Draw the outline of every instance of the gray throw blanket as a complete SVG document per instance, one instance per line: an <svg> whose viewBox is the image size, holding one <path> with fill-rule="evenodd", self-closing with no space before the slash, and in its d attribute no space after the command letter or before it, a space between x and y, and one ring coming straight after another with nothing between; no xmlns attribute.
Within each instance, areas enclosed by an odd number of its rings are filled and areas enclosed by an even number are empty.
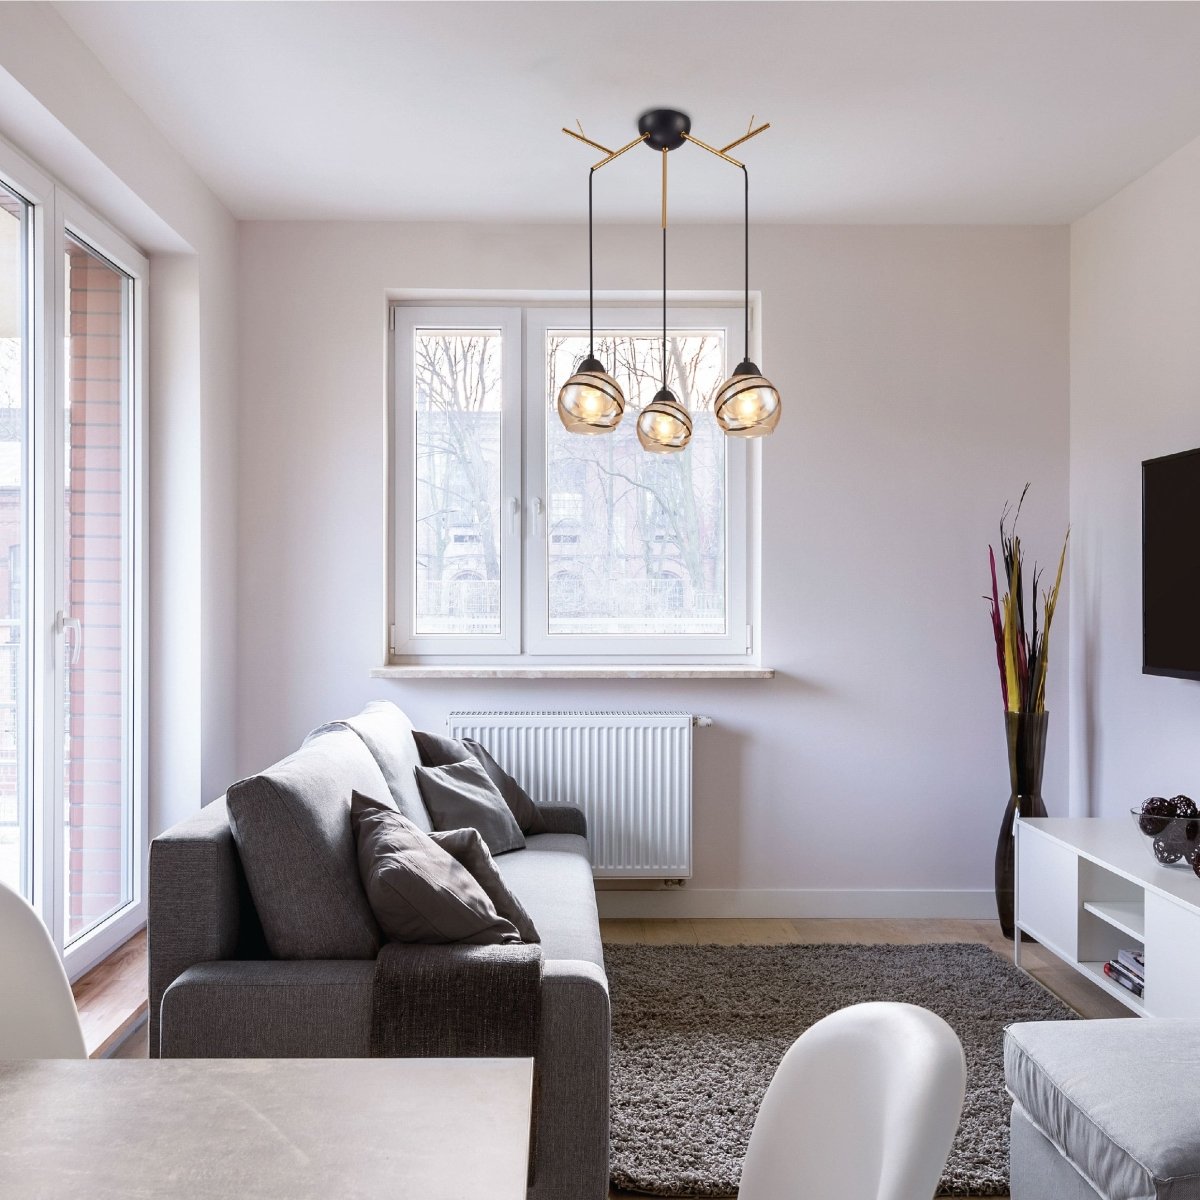
<svg viewBox="0 0 1200 1200"><path fill-rule="evenodd" d="M370 1041L371 1057L534 1057L540 1016L542 949L537 945L434 945L387 943L378 954L373 984Z"/></svg>

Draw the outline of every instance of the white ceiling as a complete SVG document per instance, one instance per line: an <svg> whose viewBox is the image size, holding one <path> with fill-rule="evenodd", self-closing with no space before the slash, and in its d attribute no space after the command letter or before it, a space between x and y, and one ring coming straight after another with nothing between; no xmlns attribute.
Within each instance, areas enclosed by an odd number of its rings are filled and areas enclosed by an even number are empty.
<svg viewBox="0 0 1200 1200"><path fill-rule="evenodd" d="M74 2L55 7L239 218L578 220L585 204L587 167L598 156L558 131L579 117L588 135L610 146L629 141L641 110L661 104L690 111L696 135L719 146L744 133L752 113L773 128L744 148L758 220L818 222L989 223L1065 222L1081 215L1200 132L1200 3L997 3L513 2ZM741 189L735 170L689 145L671 155L673 215L680 220L737 220ZM652 220L657 216L658 158L640 146L595 177L598 219Z"/></svg>

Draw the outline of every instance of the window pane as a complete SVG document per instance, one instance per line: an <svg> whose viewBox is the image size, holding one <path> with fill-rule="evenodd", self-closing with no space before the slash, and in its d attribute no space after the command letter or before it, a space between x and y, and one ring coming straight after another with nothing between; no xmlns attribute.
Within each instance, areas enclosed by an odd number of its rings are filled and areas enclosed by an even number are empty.
<svg viewBox="0 0 1200 1200"><path fill-rule="evenodd" d="M65 471L66 619L79 624L66 637L64 765L69 864L66 874L66 938L70 942L131 901L133 808L129 762L129 494L128 457L130 281L127 276L81 243L68 237L66 269L66 460Z"/></svg>
<svg viewBox="0 0 1200 1200"><path fill-rule="evenodd" d="M29 897L31 891L29 874L31 830L25 756L25 649L30 643L23 624L28 614L22 591L25 572L26 492L25 481L25 430L28 411L28 360L25 324L26 310L28 205L0 184L0 879Z"/></svg>
<svg viewBox="0 0 1200 1200"><path fill-rule="evenodd" d="M415 632L420 635L438 634L499 636L502 632L500 603L502 346L501 330L420 329L414 332L414 395L416 462L415 528L416 561Z"/></svg>
<svg viewBox="0 0 1200 1200"><path fill-rule="evenodd" d="M725 374L724 336L719 332L682 332L668 338L668 384L695 419L692 441L685 451L667 456L642 451L633 429L637 414L661 387L661 336L650 331L610 332L597 340L598 357L607 364L626 394L627 408L617 433L584 437L564 430L555 409L558 390L588 349L587 336L553 329L547 334L548 378L547 454L549 598L548 632L553 635L723 635L726 630L725 499L725 440L711 415L712 399Z"/></svg>

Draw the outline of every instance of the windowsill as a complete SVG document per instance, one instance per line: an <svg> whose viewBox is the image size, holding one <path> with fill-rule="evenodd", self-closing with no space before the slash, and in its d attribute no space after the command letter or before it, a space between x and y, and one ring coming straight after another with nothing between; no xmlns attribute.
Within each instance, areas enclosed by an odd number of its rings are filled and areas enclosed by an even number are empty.
<svg viewBox="0 0 1200 1200"><path fill-rule="evenodd" d="M89 1058L105 1058L145 1019L147 1012L147 950L146 933L143 929L77 980L72 987Z"/></svg>
<svg viewBox="0 0 1200 1200"><path fill-rule="evenodd" d="M774 668L753 666L712 664L686 665L640 665L636 664L590 665L534 664L511 665L497 664L398 664L371 668L371 678L404 680L439 679L670 679L727 680L762 680L775 678Z"/></svg>

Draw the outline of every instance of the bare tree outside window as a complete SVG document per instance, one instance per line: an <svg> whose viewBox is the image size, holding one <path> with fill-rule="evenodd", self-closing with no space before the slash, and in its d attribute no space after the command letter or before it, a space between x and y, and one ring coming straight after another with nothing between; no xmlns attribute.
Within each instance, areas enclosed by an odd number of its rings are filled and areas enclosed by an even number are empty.
<svg viewBox="0 0 1200 1200"><path fill-rule="evenodd" d="M566 432L555 414L556 393L588 348L588 338L577 333L549 330L547 337L547 501L554 522L549 541L549 634L626 636L709 635L726 633L725 441L713 419L703 419L726 372L722 333L688 332L667 337L668 385L697 420L688 450L667 456L645 453L631 433L638 412L661 387L661 336L648 330L606 333L597 339L597 352L624 390L628 407L617 433L585 437ZM565 537L566 513L581 512Z"/></svg>
<svg viewBox="0 0 1200 1200"><path fill-rule="evenodd" d="M493 635L500 633L500 568L502 357L501 330L419 330L415 332L413 349L416 452L416 524L415 631L420 634Z"/></svg>

